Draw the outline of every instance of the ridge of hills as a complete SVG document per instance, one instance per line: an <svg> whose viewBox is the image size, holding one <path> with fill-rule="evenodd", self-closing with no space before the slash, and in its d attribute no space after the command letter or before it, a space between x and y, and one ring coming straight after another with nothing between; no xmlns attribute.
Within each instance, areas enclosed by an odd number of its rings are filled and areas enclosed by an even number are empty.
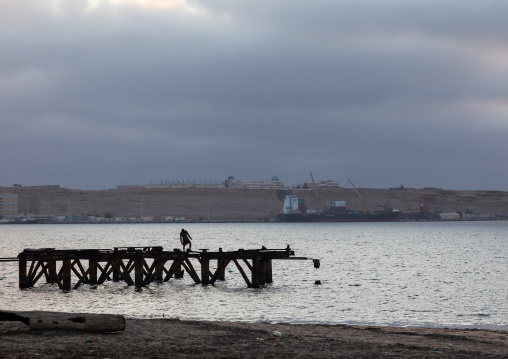
<svg viewBox="0 0 508 359"><path fill-rule="evenodd" d="M17 187L1 187L0 193L11 193L18 194L19 212L26 212L36 216L53 216L90 215L120 217L152 217L156 221L163 217L183 217L187 220L204 221L261 221L276 217L282 207L283 192L275 189L219 189L203 188L155 189L151 188L94 190L80 190L55 187L41 188ZM417 211L421 203L428 207L430 212L453 212L483 214L505 217L508 212L508 192L481 190L445 190L437 188L414 189L410 188L381 189L359 188L359 192L365 201L365 210L370 211L378 211L385 207L412 212ZM348 208L360 211L362 207L362 201L355 189L345 188L319 188L318 193L321 210L327 201L345 201ZM317 209L317 199L314 189L291 189L291 192L306 201L308 209Z"/></svg>

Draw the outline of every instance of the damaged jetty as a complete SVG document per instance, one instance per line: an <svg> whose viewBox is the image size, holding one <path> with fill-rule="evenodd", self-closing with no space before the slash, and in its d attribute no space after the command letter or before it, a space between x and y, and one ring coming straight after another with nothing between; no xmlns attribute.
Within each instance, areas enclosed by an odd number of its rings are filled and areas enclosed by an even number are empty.
<svg viewBox="0 0 508 359"><path fill-rule="evenodd" d="M225 280L225 270L228 265L235 265L249 288L257 288L272 281L272 261L288 259L297 260L306 260L310 258L296 256L289 246L283 249L239 249L235 251L210 251L206 249L185 252L180 250L164 251L162 247L116 247L112 249L93 249L59 250L52 248L26 249L15 258L1 258L2 261L19 261L19 288L31 288L43 277L47 283L55 283L64 291L76 289L82 284L99 285L108 280L123 281L130 286L140 288L154 282L165 282L173 278L182 278L185 271L197 284L212 285L218 280ZM314 259L314 267L319 268L319 260Z"/></svg>

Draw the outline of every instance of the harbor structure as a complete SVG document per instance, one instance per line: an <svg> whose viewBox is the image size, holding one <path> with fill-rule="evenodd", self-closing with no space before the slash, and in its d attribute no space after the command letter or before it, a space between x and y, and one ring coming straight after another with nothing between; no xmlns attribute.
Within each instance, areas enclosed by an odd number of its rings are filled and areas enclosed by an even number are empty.
<svg viewBox="0 0 508 359"><path fill-rule="evenodd" d="M249 288L257 288L273 281L272 261L285 259L302 260L310 259L305 257L295 257L294 251L288 246L283 249L239 249L235 251L210 251L206 249L184 252L180 250L164 251L162 247L116 247L112 249L93 249L59 250L52 248L26 249L15 258L0 258L0 261L19 261L19 287L23 289L33 287L43 277L47 283L56 283L60 289L67 291L79 288L82 284L99 285L108 280L117 281L124 281L127 285L139 288L146 286L153 282L166 282L173 278L181 279L186 271L196 284L212 285L218 280L225 280L226 269L231 263L237 268Z"/></svg>

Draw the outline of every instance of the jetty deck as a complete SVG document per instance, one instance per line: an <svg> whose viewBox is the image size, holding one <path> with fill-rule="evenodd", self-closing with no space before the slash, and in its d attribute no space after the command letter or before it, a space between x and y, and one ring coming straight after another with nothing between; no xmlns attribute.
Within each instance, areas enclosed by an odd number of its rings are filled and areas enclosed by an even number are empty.
<svg viewBox="0 0 508 359"><path fill-rule="evenodd" d="M107 281L123 281L130 286L141 288L153 282L166 282L173 278L181 279L186 271L196 284L212 285L218 280L225 280L225 270L228 265L235 265L249 288L257 288L273 281L272 268L272 261L282 259L307 260L307 257L295 257L294 251L288 246L283 249L239 249L235 251L210 251L206 249L185 252L178 249L164 251L162 247L116 247L112 249L90 249L60 250L52 248L26 249L15 258L1 258L2 261L15 260L19 262L19 288L31 288L43 277L47 283L55 283L64 291L79 288L81 284L99 285Z"/></svg>

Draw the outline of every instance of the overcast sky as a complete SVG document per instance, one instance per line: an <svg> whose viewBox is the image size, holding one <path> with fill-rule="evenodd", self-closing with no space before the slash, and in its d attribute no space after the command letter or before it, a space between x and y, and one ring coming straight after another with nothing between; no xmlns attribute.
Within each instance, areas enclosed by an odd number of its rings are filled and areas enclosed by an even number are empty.
<svg viewBox="0 0 508 359"><path fill-rule="evenodd" d="M450 189L508 190L508 0L347 0L312 1L294 0L245 1L237 0L0 0L0 186L54 184L75 189L100 189L170 180L222 181L231 175L240 180L266 180L275 175L288 185L308 182L312 171L315 180L334 179L346 188L349 177L357 187L438 187Z"/></svg>

